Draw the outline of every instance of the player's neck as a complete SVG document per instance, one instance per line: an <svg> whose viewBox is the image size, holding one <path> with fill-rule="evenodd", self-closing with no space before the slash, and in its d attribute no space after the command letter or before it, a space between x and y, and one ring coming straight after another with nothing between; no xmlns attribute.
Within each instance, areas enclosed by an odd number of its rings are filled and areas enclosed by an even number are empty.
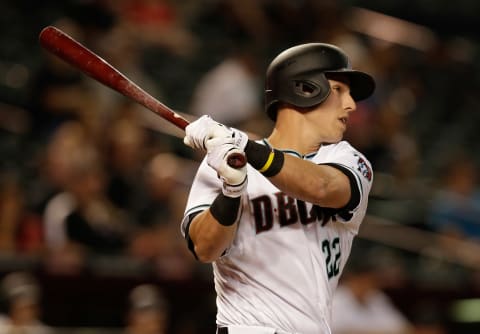
<svg viewBox="0 0 480 334"><path fill-rule="evenodd" d="M318 129L312 128L312 125L304 115L297 110L284 105L277 113L277 120L274 128L268 140L274 148L286 150L293 150L302 155L305 155L317 151L321 145L318 135Z"/></svg>
<svg viewBox="0 0 480 334"><path fill-rule="evenodd" d="M310 142L304 138L304 133L298 132L293 129L289 130L285 128L279 127L276 126L268 138L267 137L268 141L274 148L282 150L292 150L302 155L314 152L318 150L320 146L319 144L314 142Z"/></svg>

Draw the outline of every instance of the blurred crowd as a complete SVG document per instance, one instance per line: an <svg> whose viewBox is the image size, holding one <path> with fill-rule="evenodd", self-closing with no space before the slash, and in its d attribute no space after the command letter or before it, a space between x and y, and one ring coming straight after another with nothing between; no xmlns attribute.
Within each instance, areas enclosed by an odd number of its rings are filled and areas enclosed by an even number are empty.
<svg viewBox="0 0 480 334"><path fill-rule="evenodd" d="M316 41L338 44L352 57L354 67L372 73L378 85L373 98L361 103L352 117L346 139L367 156L374 166L375 178L370 201L369 214L395 223L448 237L436 247L436 260L453 251L448 239L476 244L480 238L479 148L480 136L475 126L479 119L479 42L456 36L436 36L426 48L418 49L359 33L348 24L356 9L336 1L210 0L206 1L132 0L44 2L30 5L5 3L0 6L12 22L33 11L38 14L25 36L36 36L45 25L55 25L100 55L152 95L189 118L209 114L216 120L242 129L259 138L266 134L272 124L263 112L262 100L264 71L273 55L293 44ZM207 268L194 261L180 235L179 226L188 190L201 156L182 145L182 132L133 102L96 82L40 48L33 37L25 49L31 56L25 64L13 64L13 51L2 51L0 89L0 254L35 258L42 263L41 270L51 275L79 275L89 271L99 258L129 258L144 275L166 281L196 281L210 274ZM449 288L459 284L480 291L479 272L470 266L452 279L452 269L443 262L400 251L408 263L399 270L408 277L392 288L400 292L418 279L440 274ZM140 323L157 314L135 316L133 323ZM443 312L430 317L436 327ZM356 252L369 251L372 245L368 243ZM359 256L352 258L352 268L362 260ZM424 240L426 250L437 239ZM404 315L396 317L395 323L402 323ZM12 43L14 51L22 49ZM114 262L103 262L107 268Z"/></svg>

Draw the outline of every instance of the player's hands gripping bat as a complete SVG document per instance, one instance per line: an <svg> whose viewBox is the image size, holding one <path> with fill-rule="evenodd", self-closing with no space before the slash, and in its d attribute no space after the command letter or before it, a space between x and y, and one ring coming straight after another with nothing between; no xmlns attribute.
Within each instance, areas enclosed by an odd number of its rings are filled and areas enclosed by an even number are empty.
<svg viewBox="0 0 480 334"><path fill-rule="evenodd" d="M189 122L167 106L156 99L142 89L99 56L94 53L87 48L59 29L52 26L48 26L42 30L39 36L39 41L43 48L59 57L68 63L94 79L109 87L125 96L130 98L184 131ZM246 164L246 159L243 154L235 153L228 156L228 163L231 167L240 168Z"/></svg>
<svg viewBox="0 0 480 334"><path fill-rule="evenodd" d="M240 151L244 151L248 141L248 136L243 132L234 128L231 128L215 121L209 115L204 115L199 118L187 126L185 130L186 134L184 138L184 143L192 148L197 149L207 150L207 142L213 138L227 138L228 142L236 146Z"/></svg>
<svg viewBox="0 0 480 334"><path fill-rule="evenodd" d="M235 198L239 197L246 191L248 182L247 171L247 167L246 165L240 168L233 168L229 166L227 160L228 156L235 153L238 154L242 154L243 150L240 150L237 145L233 144L229 138L221 137L216 137L206 141L207 153L207 162L209 166L216 170L218 177L223 181L222 191L225 196Z"/></svg>

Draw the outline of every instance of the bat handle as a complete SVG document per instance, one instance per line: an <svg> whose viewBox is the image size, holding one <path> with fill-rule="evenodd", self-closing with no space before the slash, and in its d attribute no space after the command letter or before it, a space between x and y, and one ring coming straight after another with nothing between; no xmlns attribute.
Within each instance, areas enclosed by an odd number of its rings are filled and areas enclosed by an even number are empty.
<svg viewBox="0 0 480 334"><path fill-rule="evenodd" d="M228 165L233 168L238 169L243 167L246 163L247 162L246 157L244 154L240 153L233 153L228 156L227 161Z"/></svg>

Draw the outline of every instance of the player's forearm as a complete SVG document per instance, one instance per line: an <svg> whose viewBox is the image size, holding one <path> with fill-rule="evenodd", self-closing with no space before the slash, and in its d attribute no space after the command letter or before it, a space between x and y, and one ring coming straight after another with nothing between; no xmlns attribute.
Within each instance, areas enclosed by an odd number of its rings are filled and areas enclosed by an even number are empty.
<svg viewBox="0 0 480 334"><path fill-rule="evenodd" d="M327 207L338 208L342 207L348 203L350 196L350 183L347 177L341 172L335 168L325 165L318 165L306 160L301 159L270 148L250 140L245 148L245 152L249 163L258 170L265 176L269 178L271 182L288 195L311 203Z"/></svg>
<svg viewBox="0 0 480 334"><path fill-rule="evenodd" d="M237 226L237 223L229 226L221 225L213 216L209 210L205 210L200 214L195 217L190 226L189 232L191 240L193 241L195 252L200 262L212 262L218 259L230 245L233 240Z"/></svg>
<svg viewBox="0 0 480 334"><path fill-rule="evenodd" d="M301 200L326 207L339 208L344 206L348 203L350 196L350 187L348 178L342 172L332 167L325 165L317 165L308 161L289 155L285 155L284 166L278 174L269 178L272 183L288 195Z"/></svg>

